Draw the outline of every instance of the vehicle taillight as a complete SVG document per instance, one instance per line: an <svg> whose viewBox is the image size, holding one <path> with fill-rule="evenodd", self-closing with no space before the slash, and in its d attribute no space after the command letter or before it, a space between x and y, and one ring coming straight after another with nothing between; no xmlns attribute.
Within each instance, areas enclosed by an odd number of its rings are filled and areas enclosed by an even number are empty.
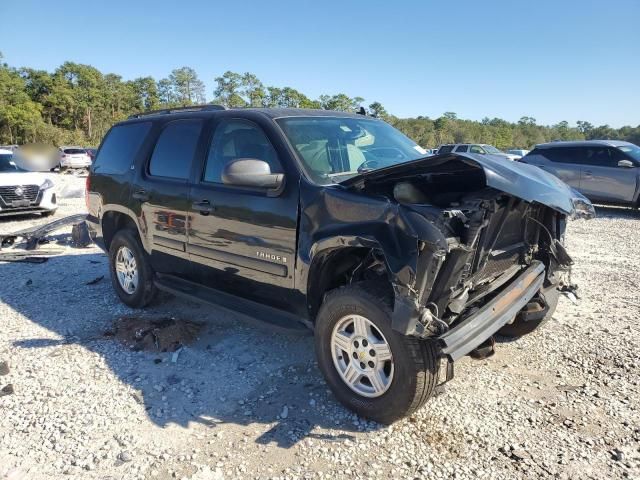
<svg viewBox="0 0 640 480"><path fill-rule="evenodd" d="M88 212L89 210L89 201L90 181L90 175L88 175L86 179L85 190L85 201Z"/></svg>

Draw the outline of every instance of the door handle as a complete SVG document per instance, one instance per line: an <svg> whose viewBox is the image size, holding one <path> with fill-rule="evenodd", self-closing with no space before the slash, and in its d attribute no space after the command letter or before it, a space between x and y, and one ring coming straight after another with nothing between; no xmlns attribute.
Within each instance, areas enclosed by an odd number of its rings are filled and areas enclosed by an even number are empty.
<svg viewBox="0 0 640 480"><path fill-rule="evenodd" d="M142 202L148 201L150 197L148 193L148 192L143 189L140 189L134 192L133 192L132 196L133 198Z"/></svg>
<svg viewBox="0 0 640 480"><path fill-rule="evenodd" d="M592 177L592 172L590 171L585 171L583 172L585 176L586 177Z"/></svg>
<svg viewBox="0 0 640 480"><path fill-rule="evenodd" d="M198 211L199 211L201 215L208 215L215 210L215 207L207 200L201 200L203 201L194 202L192 205L193 210Z"/></svg>

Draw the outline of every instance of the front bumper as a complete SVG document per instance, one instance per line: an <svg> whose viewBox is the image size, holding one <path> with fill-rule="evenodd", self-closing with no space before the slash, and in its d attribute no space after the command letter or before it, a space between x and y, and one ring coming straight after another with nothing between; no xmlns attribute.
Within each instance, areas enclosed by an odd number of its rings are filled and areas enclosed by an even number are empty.
<svg viewBox="0 0 640 480"><path fill-rule="evenodd" d="M56 195L53 188L51 188L44 190L39 190L37 197L27 204L19 206L15 206L11 203L8 203L0 196L0 216L17 215L32 213L44 213L56 210L58 208Z"/></svg>
<svg viewBox="0 0 640 480"><path fill-rule="evenodd" d="M485 341L516 316L542 288L545 277L545 266L540 262L535 262L517 277L498 295L475 313L450 330L438 337L442 345L441 351L453 362L466 355Z"/></svg>

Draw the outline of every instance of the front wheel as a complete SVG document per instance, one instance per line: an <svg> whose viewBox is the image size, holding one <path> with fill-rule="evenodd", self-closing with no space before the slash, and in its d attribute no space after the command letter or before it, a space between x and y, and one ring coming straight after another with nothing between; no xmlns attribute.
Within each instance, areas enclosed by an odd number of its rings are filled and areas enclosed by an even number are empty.
<svg viewBox="0 0 640 480"><path fill-rule="evenodd" d="M109 249L109 262L112 284L121 301L132 308L143 308L152 301L156 293L156 288L153 282L153 271L136 233L130 230L120 230L114 236Z"/></svg>
<svg viewBox="0 0 640 480"><path fill-rule="evenodd" d="M402 335L391 329L391 310L388 302L372 286L362 283L339 288L328 294L318 314L315 331L316 354L320 368L327 382L339 401L362 417L388 424L411 414L421 407L432 394L437 382L438 368L438 353L433 343Z"/></svg>

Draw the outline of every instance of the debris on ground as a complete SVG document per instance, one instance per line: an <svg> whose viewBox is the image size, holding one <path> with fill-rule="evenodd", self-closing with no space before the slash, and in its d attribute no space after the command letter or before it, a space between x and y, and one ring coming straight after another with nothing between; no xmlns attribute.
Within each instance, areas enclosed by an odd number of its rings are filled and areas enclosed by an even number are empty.
<svg viewBox="0 0 640 480"><path fill-rule="evenodd" d="M171 362L173 363L177 363L178 357L182 350L183 350L182 347L178 349L172 354Z"/></svg>
<svg viewBox="0 0 640 480"><path fill-rule="evenodd" d="M83 221L73 225L72 230L72 237L74 245L78 248L85 248L92 244L92 242L86 222Z"/></svg>
<svg viewBox="0 0 640 480"><path fill-rule="evenodd" d="M14 393L14 389L13 384L8 384L1 389L0 390L0 397L1 397L13 394Z"/></svg>
<svg viewBox="0 0 640 480"><path fill-rule="evenodd" d="M0 376L4 376L9 374L9 365L7 361L0 361Z"/></svg>
<svg viewBox="0 0 640 480"><path fill-rule="evenodd" d="M180 320L173 317L163 317L157 318L151 317L126 316L116 319L113 332L107 332L106 335L113 336L134 350L156 351L163 352L175 352L185 345L192 343L197 337L203 325L202 323L186 320Z"/></svg>
<svg viewBox="0 0 640 480"><path fill-rule="evenodd" d="M94 285L98 283L104 279L104 275L101 275L85 283L85 285Z"/></svg>
<svg viewBox="0 0 640 480"><path fill-rule="evenodd" d="M12 246L18 238L22 238L26 243L26 250L35 250L42 243L46 236L53 232L61 229L71 224L79 224L78 221L86 226L85 220L86 213L67 216L48 223L44 225L38 225L24 229L9 233L4 233L0 234L0 248Z"/></svg>

